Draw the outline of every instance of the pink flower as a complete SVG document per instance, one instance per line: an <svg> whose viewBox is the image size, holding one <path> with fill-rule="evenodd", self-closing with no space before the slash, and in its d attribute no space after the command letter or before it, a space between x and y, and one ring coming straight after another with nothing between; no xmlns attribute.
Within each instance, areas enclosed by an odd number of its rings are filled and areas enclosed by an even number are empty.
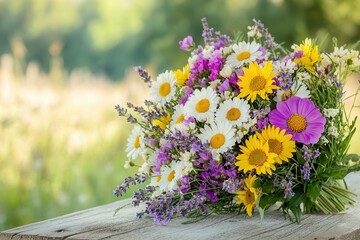
<svg viewBox="0 0 360 240"><path fill-rule="evenodd" d="M286 130L286 134L292 134L292 139L299 142L306 144L314 144L318 142L321 136L324 131L324 126L327 120L322 115L320 111L314 104L310 99L304 99L297 97L292 97L284 102L278 102L276 107L277 108L270 112L269 116L271 124Z"/></svg>

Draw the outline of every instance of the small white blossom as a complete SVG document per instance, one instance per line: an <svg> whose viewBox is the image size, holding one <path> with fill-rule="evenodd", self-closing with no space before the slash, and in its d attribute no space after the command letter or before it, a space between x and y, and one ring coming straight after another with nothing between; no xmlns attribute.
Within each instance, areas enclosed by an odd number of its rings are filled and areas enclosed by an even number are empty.
<svg viewBox="0 0 360 240"><path fill-rule="evenodd" d="M338 131L336 130L338 129L333 126L330 126L328 129L328 134L334 136L334 137L338 137L339 135Z"/></svg>
<svg viewBox="0 0 360 240"><path fill-rule="evenodd" d="M188 58L189 69L193 68L194 65L198 57L199 56L195 54L195 55L192 56Z"/></svg>
<svg viewBox="0 0 360 240"><path fill-rule="evenodd" d="M212 81L209 83L211 87L212 87L214 91L217 91L217 88L221 81L219 79L215 79L217 80Z"/></svg>
<svg viewBox="0 0 360 240"><path fill-rule="evenodd" d="M321 144L325 145L329 143L328 139L325 137L323 135L320 139Z"/></svg>
<svg viewBox="0 0 360 240"><path fill-rule="evenodd" d="M330 108L328 109L324 109L323 112L326 118L332 118L336 116L339 112L339 111L338 109Z"/></svg>
<svg viewBox="0 0 360 240"><path fill-rule="evenodd" d="M214 50L214 46L208 46L208 45L204 48L203 53L203 57L207 59L210 59Z"/></svg>
<svg viewBox="0 0 360 240"><path fill-rule="evenodd" d="M249 30L247 33L248 37L250 37L257 38L257 39L262 37L262 34L261 34L256 26L248 26L248 30Z"/></svg>
<svg viewBox="0 0 360 240"><path fill-rule="evenodd" d="M150 165L146 162L144 162L142 166L139 168L138 172L141 173L149 173L150 171Z"/></svg>
<svg viewBox="0 0 360 240"><path fill-rule="evenodd" d="M347 54L346 59L346 64L350 67L352 67L356 68L360 66L360 63L359 52L360 51L352 50Z"/></svg>
<svg viewBox="0 0 360 240"><path fill-rule="evenodd" d="M133 167L133 163L129 160L126 160L124 164L124 168L127 169L131 167L132 165Z"/></svg>
<svg viewBox="0 0 360 240"><path fill-rule="evenodd" d="M230 91L226 91L224 92L220 95L220 96L222 100L225 100L230 99L234 97L234 94Z"/></svg>
<svg viewBox="0 0 360 240"><path fill-rule="evenodd" d="M227 78L231 76L232 72L233 72L231 67L229 65L225 65L220 72L220 75L225 78Z"/></svg>
<svg viewBox="0 0 360 240"><path fill-rule="evenodd" d="M232 51L232 46L228 46L230 47L225 47L222 49L222 53L223 55L227 55L231 53L232 53L233 49Z"/></svg>

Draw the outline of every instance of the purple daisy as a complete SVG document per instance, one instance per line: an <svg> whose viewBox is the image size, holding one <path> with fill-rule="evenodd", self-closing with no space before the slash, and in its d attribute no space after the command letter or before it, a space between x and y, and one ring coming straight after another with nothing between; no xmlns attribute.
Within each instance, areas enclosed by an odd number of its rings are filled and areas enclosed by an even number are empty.
<svg viewBox="0 0 360 240"><path fill-rule="evenodd" d="M271 124L280 128L286 130L286 134L292 134L292 139L299 142L306 144L314 144L318 142L321 136L324 131L324 126L327 120L322 115L319 110L310 99L304 99L297 97L292 97L284 102L279 102L274 110L270 112L269 116Z"/></svg>

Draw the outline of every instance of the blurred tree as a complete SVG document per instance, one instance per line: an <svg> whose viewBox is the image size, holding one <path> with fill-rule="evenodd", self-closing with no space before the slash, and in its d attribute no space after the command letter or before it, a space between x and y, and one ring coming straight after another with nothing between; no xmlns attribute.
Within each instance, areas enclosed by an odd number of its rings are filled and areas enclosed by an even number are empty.
<svg viewBox="0 0 360 240"><path fill-rule="evenodd" d="M12 52L10 45L11 39L19 39L27 49L24 61L37 60L44 71L49 71L50 54L48 48L55 40L61 40L64 44L61 54L64 61L64 66L68 71L75 68L85 68L97 73L104 73L114 79L121 79L127 69L134 65L145 65L151 62L160 70L182 66L188 55L178 49L178 41L187 35L192 35L197 43L202 43L201 36L202 28L200 19L207 16L210 26L231 36L237 30L245 30L253 18L262 20L278 42L285 42L289 45L293 42L299 42L307 36L312 37L322 36L327 33L338 38L340 43L352 43L360 39L360 0L255 0L251 1L227 0L222 1L212 0L175 0L171 1L163 0L119 0L115 1L89 0L26 0L0 0L0 54Z"/></svg>

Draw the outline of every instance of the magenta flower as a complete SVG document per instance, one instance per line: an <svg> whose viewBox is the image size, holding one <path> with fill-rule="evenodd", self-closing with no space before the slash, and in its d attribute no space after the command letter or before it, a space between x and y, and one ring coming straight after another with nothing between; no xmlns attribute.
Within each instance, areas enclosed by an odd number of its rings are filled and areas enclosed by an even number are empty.
<svg viewBox="0 0 360 240"><path fill-rule="evenodd" d="M194 45L193 38L190 36L188 36L183 39L184 40L179 41L180 49L183 50L187 51L191 51L191 49Z"/></svg>
<svg viewBox="0 0 360 240"><path fill-rule="evenodd" d="M321 136L324 131L324 126L327 120L322 115L319 110L310 99L304 99L297 97L292 97L286 101L277 103L276 109L270 112L269 116L271 124L280 128L286 130L286 134L292 134L292 139L299 142L306 144L314 144L318 142Z"/></svg>

